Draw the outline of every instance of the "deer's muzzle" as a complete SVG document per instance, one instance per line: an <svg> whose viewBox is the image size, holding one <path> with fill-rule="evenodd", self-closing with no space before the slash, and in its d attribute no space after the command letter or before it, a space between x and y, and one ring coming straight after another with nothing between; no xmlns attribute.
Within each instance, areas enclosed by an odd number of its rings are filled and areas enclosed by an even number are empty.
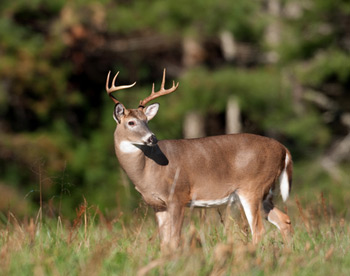
<svg viewBox="0 0 350 276"><path fill-rule="evenodd" d="M156 145L158 141L155 135L153 134L149 136L147 140L147 145L152 146Z"/></svg>

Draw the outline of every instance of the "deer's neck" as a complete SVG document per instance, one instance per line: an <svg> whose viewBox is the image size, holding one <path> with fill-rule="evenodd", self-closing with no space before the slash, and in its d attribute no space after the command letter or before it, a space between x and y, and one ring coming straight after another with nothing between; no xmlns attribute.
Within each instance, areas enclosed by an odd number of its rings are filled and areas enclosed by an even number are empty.
<svg viewBox="0 0 350 276"><path fill-rule="evenodd" d="M136 145L130 143L125 141L119 141L115 140L115 152L121 166L125 171L133 183L137 186L142 181L145 170L146 162L146 158L142 150Z"/></svg>
<svg viewBox="0 0 350 276"><path fill-rule="evenodd" d="M138 145L132 144L115 139L115 149L117 157L121 166L127 174L130 179L139 191L144 195L149 189L149 185L155 185L156 182L153 180L163 178L163 173L167 171L168 167L169 161L162 151L158 145L152 147L150 146Z"/></svg>

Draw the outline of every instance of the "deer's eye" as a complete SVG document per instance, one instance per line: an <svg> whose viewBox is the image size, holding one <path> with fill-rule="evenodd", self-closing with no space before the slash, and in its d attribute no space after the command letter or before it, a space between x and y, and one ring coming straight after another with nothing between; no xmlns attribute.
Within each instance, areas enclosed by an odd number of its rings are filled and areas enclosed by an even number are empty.
<svg viewBox="0 0 350 276"><path fill-rule="evenodd" d="M135 126L135 122L133 121L129 121L128 124L130 126Z"/></svg>

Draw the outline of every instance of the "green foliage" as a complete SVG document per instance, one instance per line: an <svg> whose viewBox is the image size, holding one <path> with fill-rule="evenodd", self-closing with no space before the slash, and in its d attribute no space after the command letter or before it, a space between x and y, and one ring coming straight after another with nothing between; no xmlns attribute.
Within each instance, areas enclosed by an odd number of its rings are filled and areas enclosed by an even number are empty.
<svg viewBox="0 0 350 276"><path fill-rule="evenodd" d="M43 184L44 211L64 214L70 217L83 196L105 211L113 214L118 210L133 210L140 198L122 174L114 154L113 137L115 123L112 118L113 106L104 92L104 83L107 70L122 71L117 80L122 84L139 81L131 93L122 93L117 97L129 108L136 107L139 100L147 96L154 80L159 88L162 67L168 67L167 87L172 79L181 82L178 91L170 96L158 99L161 105L159 113L149 124L159 139L182 138L182 122L189 111L198 110L205 116L224 113L228 99L233 97L238 100L242 113L244 131L250 131L276 138L288 146L292 153L296 167L310 163L318 164L339 134L346 135L346 128L339 118L348 111L348 93L350 74L350 58L347 50L348 32L345 22L350 10L349 1L314 0L307 4L296 1L301 11L297 17L288 17L284 9L286 5L295 1L281 1L282 13L274 18L259 1L196 0L192 1L116 1L106 0L73 1L55 0L15 1L5 0L0 2L0 184L15 189L14 201L21 197L30 211L39 203L39 185ZM301 112L296 109L295 85L332 96L339 109L331 111L335 119L325 122L324 111L313 103L301 99L303 108ZM341 188L332 190L334 179L319 166L317 170L296 170L296 181L318 189L317 183L323 183L321 188L337 196ZM184 39L193 36L206 50L202 61L197 67L187 68L181 60L184 51L180 46ZM277 64L265 64L265 51L271 50L264 40L267 27L273 20L277 20L281 29L280 45L276 46L280 59ZM238 60L224 61L219 37L222 31L232 32L237 45L237 54L253 55L253 61L243 64ZM139 48L144 40L152 43L151 47ZM343 178L338 185L342 188L346 182ZM158 45L158 38L167 42Z"/></svg>
<svg viewBox="0 0 350 276"><path fill-rule="evenodd" d="M300 3L301 7L303 7L301 16L299 16L286 20L283 26L284 30L280 51L281 56L283 61L290 62L296 59L305 59L312 58L320 50L330 47L342 48L339 44L340 41L345 38L347 33L346 20L350 13L350 6L348 1L344 0L335 1L329 0L312 0L309 4L304 6Z"/></svg>
<svg viewBox="0 0 350 276"><path fill-rule="evenodd" d="M252 18L258 15L259 3L251 2L240 0L235 2L223 0L218 1L208 0L205 1L197 0L189 2L184 0L176 1L165 1L159 0L150 2L145 0L131 2L123 3L110 7L113 11L107 15L107 20L109 29L126 35L131 32L141 30L146 26L154 30L167 34L179 35L185 33L199 37L199 33L208 35L212 35L223 30L227 30L231 31L236 35L238 39L249 41L256 41L261 36L263 25ZM245 16L252 13L253 17Z"/></svg>
<svg viewBox="0 0 350 276"><path fill-rule="evenodd" d="M197 106L204 110L210 110L220 112L225 111L227 99L231 96L237 96L243 110L252 113L252 117L257 117L256 114L266 113L273 106L277 107L280 103L277 101L283 99L280 90L281 86L279 73L274 70L270 70L263 68L255 70L226 68L227 69L217 70L213 73L202 69L189 72L181 83L182 96L185 100L184 110L190 110ZM200 106L198 104L200 100Z"/></svg>
<svg viewBox="0 0 350 276"><path fill-rule="evenodd" d="M345 85L349 82L350 76L350 54L342 51L336 50L329 50L325 52L320 52L312 62L306 67L300 67L298 71L300 78L304 84L314 87L320 87L323 83L331 81Z"/></svg>
<svg viewBox="0 0 350 276"><path fill-rule="evenodd" d="M249 114L250 119L261 129L268 133L278 133L283 136L289 137L294 140L298 141L297 147L290 150L298 152L308 147L321 149L329 143L330 137L328 129L323 123L318 113L310 108L302 117L297 116L291 105L290 92L289 88L282 85L282 77L279 71L268 68L264 68L257 70L236 69L229 68L210 72L203 70L196 70L188 73L181 82L181 97L184 103L181 107L181 113L185 114L187 110L200 109L204 112L212 111L217 112L223 112L226 107L227 99L233 96L237 99L244 114ZM200 98L200 106L198 104Z"/></svg>

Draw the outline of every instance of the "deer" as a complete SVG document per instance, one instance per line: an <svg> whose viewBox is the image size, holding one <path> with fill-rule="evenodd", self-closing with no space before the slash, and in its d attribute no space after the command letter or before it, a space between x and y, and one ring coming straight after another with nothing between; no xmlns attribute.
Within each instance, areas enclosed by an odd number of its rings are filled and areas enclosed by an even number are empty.
<svg viewBox="0 0 350 276"><path fill-rule="evenodd" d="M164 69L160 91L155 92L153 83L151 94L140 102L137 109L126 109L112 93L121 90L133 87L136 83L116 86L117 71L110 86L110 70L107 76L106 85L106 91L115 104L113 117L116 122L116 128L114 134L114 146L116 155L121 167L125 172L146 203L154 209L159 234L161 250L174 250L179 247L181 239L181 232L186 208L200 208L215 207L230 204L235 200L240 202L249 225L251 231L253 245L258 244L265 232L263 218L277 227L280 231L283 239L289 239L293 231L290 217L274 206L273 200L276 181L280 180L280 191L283 201L287 200L291 189L293 165L291 155L288 149L276 140L263 136L247 133L229 134L190 139L158 140L156 136L150 129L147 123L155 117L159 109L159 103L147 104L156 98L173 93L180 84L173 81L171 88L165 90L165 80L166 70Z"/></svg>

